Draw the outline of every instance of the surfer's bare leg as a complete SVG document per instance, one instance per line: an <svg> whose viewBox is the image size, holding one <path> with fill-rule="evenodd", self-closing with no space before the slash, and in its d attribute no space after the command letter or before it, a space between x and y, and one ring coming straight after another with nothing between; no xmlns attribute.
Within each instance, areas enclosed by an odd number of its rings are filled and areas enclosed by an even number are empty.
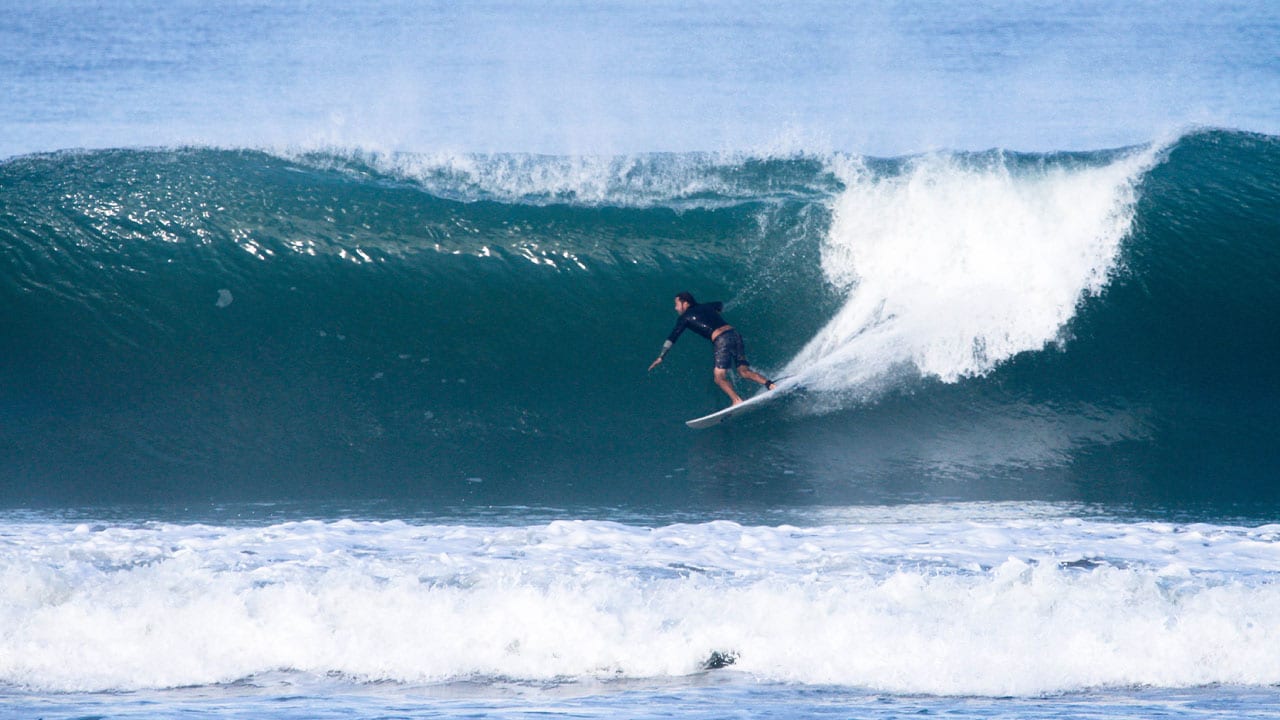
<svg viewBox="0 0 1280 720"><path fill-rule="evenodd" d="M773 383L763 376L753 370L747 365L741 365L736 369L739 375L758 384L768 387Z"/></svg>
<svg viewBox="0 0 1280 720"><path fill-rule="evenodd" d="M714 379L716 384L731 398L733 406L742 402L742 398L737 394L728 375L727 369L721 368L714 368Z"/></svg>

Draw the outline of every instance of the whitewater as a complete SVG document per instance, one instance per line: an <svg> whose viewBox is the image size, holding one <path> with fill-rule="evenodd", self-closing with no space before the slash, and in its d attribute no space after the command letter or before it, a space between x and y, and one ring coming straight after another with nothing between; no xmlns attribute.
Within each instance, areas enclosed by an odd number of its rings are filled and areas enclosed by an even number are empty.
<svg viewBox="0 0 1280 720"><path fill-rule="evenodd" d="M1100 167L1042 167L1020 173L996 157L985 157L970 164L951 156L932 155L910 162L898 177L880 178L859 166L842 172L846 190L835 200L830 233L823 247L822 268L826 282L849 293L848 300L822 330L781 371L824 392L859 387L901 364L946 381L984 373L1021 351L1039 350L1058 336L1084 296L1098 294L1117 267L1121 240L1128 234L1133 215L1134 185L1159 151L1156 147Z"/></svg>
<svg viewBox="0 0 1280 720"><path fill-rule="evenodd" d="M1276 641L1274 569L1280 528L1164 523L1125 523L1073 516L1070 509L1046 505L863 508L824 526L745 526L726 521L646 527L599 521L557 521L531 526L424 525L402 522L310 521L241 528L204 525L5 524L4 663L0 671L9 683L56 691L114 691L227 683L279 671L367 682L433 683L500 678L545 682L566 678L629 680L702 674L716 654L760 681L847 685L876 691L954 695L1030 695L1100 687L1276 683L1280 669L1270 649Z"/></svg>

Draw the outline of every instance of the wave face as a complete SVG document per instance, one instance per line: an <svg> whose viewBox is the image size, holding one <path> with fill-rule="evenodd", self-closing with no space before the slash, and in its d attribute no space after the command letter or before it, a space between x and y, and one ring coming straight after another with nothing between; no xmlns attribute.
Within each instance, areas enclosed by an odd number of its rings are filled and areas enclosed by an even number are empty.
<svg viewBox="0 0 1280 720"><path fill-rule="evenodd" d="M339 152L283 155L208 149L98 151L21 157L0 164L0 358L0 503L92 503L303 498L394 498L408 502L725 508L950 498L1216 504L1233 512L1276 498L1280 298L1280 140L1265 136L1205 130L1158 149L1039 155L992 152L899 158L660 155L604 159L525 156L421 156ZM681 422L724 403L710 380L708 347L697 337L683 337L660 372L644 374L674 320L669 298L679 289L724 301L756 367L799 376L807 388L715 433L690 433Z"/></svg>

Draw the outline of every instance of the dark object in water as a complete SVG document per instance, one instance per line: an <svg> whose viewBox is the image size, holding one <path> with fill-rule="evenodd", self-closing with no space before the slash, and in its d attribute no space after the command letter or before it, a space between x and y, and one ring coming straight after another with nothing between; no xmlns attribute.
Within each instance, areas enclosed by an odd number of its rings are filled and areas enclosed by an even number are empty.
<svg viewBox="0 0 1280 720"><path fill-rule="evenodd" d="M729 652L713 651L703 665L703 669L710 670L720 669L734 664L739 656L736 652Z"/></svg>

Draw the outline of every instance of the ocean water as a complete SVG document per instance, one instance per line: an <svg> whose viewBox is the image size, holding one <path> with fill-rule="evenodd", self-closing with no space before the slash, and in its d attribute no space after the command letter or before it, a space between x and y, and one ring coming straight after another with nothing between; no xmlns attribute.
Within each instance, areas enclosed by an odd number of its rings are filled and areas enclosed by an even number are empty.
<svg viewBox="0 0 1280 720"><path fill-rule="evenodd" d="M146 3L12 3L0 17L0 623L0 717L855 717L1280 717L1280 68L1280 12L1268 3L795 4L775 9L722 3ZM670 297L684 289L723 302L755 366L798 387L724 427L693 433L682 422L723 406L703 340L684 336L658 371L645 372L674 321Z"/></svg>

